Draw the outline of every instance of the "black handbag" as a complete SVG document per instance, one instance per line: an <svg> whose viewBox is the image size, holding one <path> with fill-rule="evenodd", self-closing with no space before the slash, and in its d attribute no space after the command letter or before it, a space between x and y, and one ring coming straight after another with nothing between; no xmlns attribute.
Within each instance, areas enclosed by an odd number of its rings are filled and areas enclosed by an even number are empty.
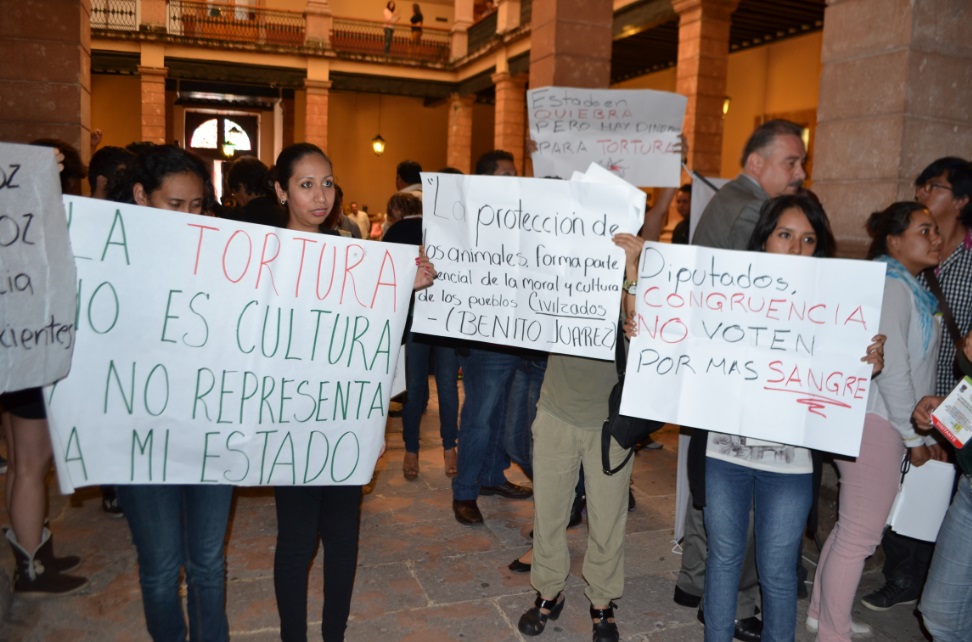
<svg viewBox="0 0 972 642"><path fill-rule="evenodd" d="M620 408L624 383L627 357L624 345L625 340L622 322L619 320L616 342L615 361L618 379L609 396L608 407L609 414L602 427L601 448L603 472L607 475L613 475L620 471L634 454L633 447L661 428L665 422L621 415ZM620 446L630 450L622 463L613 469L610 463L610 444L612 437Z"/></svg>

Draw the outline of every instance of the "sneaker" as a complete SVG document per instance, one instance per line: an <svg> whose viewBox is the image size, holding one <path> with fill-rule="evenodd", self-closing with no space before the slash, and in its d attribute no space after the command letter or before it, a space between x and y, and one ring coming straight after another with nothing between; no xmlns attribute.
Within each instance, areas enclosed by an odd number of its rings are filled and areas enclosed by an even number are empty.
<svg viewBox="0 0 972 642"><path fill-rule="evenodd" d="M907 584L898 583L892 580L887 582L878 590L868 594L861 598L862 605L873 611L882 612L898 605L914 605L919 597L920 589Z"/></svg>
<svg viewBox="0 0 972 642"><path fill-rule="evenodd" d="M852 621L851 630L852 637L867 637L873 635L873 630L871 626L862 622ZM806 630L810 633L815 634L819 631L819 624L818 619L808 616L805 623Z"/></svg>

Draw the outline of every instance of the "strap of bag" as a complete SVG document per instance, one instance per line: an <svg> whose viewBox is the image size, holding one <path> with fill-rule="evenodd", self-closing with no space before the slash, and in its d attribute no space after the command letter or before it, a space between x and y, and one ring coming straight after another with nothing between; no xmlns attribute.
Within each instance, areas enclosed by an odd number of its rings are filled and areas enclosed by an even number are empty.
<svg viewBox="0 0 972 642"><path fill-rule="evenodd" d="M602 471L608 476L612 476L622 470L635 453L634 448L629 449L627 454L623 461L616 467L612 469L609 456L612 436L607 430L602 428L601 436Z"/></svg>
<svg viewBox="0 0 972 642"><path fill-rule="evenodd" d="M624 467L634 454L634 448L630 449L626 457L619 466L612 468L609 457L610 449L611 435L606 429L602 429L601 434L601 442L602 468L604 473L610 476L616 474ZM622 317L619 317L616 341L615 360L616 369L618 376L620 382L625 375L627 357L624 345L624 330Z"/></svg>
<svg viewBox="0 0 972 642"><path fill-rule="evenodd" d="M922 272L925 280L938 302L945 324L956 350L957 363L964 374L972 375L972 365L964 354L964 338L959 329L941 286L934 268L930 268Z"/></svg>
<svg viewBox="0 0 972 642"><path fill-rule="evenodd" d="M942 290L934 268L930 268L924 271L923 275L931 290L938 302L939 308L942 313L945 324L955 346L960 352L964 341L959 329Z"/></svg>

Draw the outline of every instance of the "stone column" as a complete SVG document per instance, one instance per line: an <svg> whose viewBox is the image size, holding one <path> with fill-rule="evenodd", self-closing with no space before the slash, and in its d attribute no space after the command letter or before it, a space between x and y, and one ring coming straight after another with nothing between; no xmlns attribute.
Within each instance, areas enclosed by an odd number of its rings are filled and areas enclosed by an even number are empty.
<svg viewBox="0 0 972 642"><path fill-rule="evenodd" d="M520 26L520 20L521 4L520 0L498 0L497 7L497 34L503 34L513 30Z"/></svg>
<svg viewBox="0 0 972 642"><path fill-rule="evenodd" d="M530 86L534 88L544 86L563 86L593 88L608 88L610 80L611 46L612 40L613 0L534 0L532 8L530 67Z"/></svg>
<svg viewBox="0 0 972 642"><path fill-rule="evenodd" d="M455 0L454 13L454 20L451 32L452 36L451 47L451 56L452 60L460 59L468 54L468 28L473 24L474 0Z"/></svg>
<svg viewBox="0 0 972 642"><path fill-rule="evenodd" d="M689 167L705 175L719 176L721 172L721 159L723 120L722 108L725 97L731 15L740 0L672 0L672 6L679 15L679 37L676 92L686 96L688 100L683 130L689 146Z"/></svg>
<svg viewBox="0 0 972 642"><path fill-rule="evenodd" d="M164 67L154 67L139 65L138 69L141 79L141 137L142 141L164 144L167 142L166 131L166 111L165 80L168 70Z"/></svg>
<svg viewBox="0 0 972 642"><path fill-rule="evenodd" d="M0 101L0 140L25 143L38 138L59 138L75 146L86 161L90 150L90 0L23 0L5 4L0 15L0 50L6 53L5 64L0 64L0 85L3 89Z"/></svg>
<svg viewBox="0 0 972 642"><path fill-rule="evenodd" d="M972 5L966 0L829 0L824 22L820 87L815 144L813 189L820 197L831 220L843 256L863 256L869 240L863 228L867 215L897 200L910 200L914 197L913 180L929 162L946 155L970 158L972 146L972 48L967 26L972 22ZM860 25L873 24L875 15L890 17L877 29L863 29Z"/></svg>
<svg viewBox="0 0 972 642"><path fill-rule="evenodd" d="M163 33L167 32L167 0L141 0L140 13L140 21L139 30L144 31L158 33Z"/></svg>
<svg viewBox="0 0 972 642"><path fill-rule="evenodd" d="M494 148L504 150L513 154L518 173L522 175L526 135L526 111L525 96L527 77L523 75L512 75L507 72L493 74L491 78L495 86L496 101L495 106L495 121Z"/></svg>
<svg viewBox="0 0 972 642"><path fill-rule="evenodd" d="M306 120L305 127L305 135L306 141L315 144L326 152L328 141L328 101L331 82L308 79L304 81L306 99L305 116Z"/></svg>
<svg viewBox="0 0 972 642"><path fill-rule="evenodd" d="M447 165L458 169L467 174L472 172L472 139L473 115L475 99L475 95L463 96L453 92L450 96L450 104L448 124L447 155Z"/></svg>
<svg viewBox="0 0 972 642"><path fill-rule="evenodd" d="M308 0L304 11L305 23L305 39L303 43L307 46L322 49L328 49L333 22L333 15L328 0Z"/></svg>

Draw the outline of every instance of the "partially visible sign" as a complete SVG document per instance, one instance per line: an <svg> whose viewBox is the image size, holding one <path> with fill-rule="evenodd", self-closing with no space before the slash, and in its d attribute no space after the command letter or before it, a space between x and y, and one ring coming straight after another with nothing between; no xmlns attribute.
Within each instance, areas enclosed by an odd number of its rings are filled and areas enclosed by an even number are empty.
<svg viewBox="0 0 972 642"><path fill-rule="evenodd" d="M65 376L70 369L75 340L76 301L75 296L76 275L61 196L54 149L46 147L0 143L0 393L45 385Z"/></svg>
<svg viewBox="0 0 972 642"><path fill-rule="evenodd" d="M685 97L674 93L646 90L583 89L560 87L542 87L527 91L527 107L531 139L537 144L532 159L535 176L568 178L572 171L585 171L591 163L596 163L634 185L642 187L678 187L681 176L679 142L687 101Z"/></svg>

